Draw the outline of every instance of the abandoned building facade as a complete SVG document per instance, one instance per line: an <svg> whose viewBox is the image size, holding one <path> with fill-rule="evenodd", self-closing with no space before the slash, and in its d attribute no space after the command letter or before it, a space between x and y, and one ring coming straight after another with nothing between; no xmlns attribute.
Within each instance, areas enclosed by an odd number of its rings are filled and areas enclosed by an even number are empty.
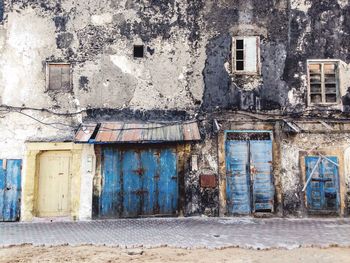
<svg viewBox="0 0 350 263"><path fill-rule="evenodd" d="M350 209L350 6L347 0L102 0L87 1L66 0L0 0L0 221L30 221L36 218L66 217L75 220L153 216L296 216L348 216Z"/></svg>

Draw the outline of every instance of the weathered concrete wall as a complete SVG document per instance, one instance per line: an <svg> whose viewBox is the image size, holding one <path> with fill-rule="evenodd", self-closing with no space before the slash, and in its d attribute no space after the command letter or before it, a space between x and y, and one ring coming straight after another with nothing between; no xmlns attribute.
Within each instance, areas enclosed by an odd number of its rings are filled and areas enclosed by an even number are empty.
<svg viewBox="0 0 350 263"><path fill-rule="evenodd" d="M192 46L191 35L193 25L192 4L181 1L142 2L100 0L86 2L79 4L74 1L19 1L5 2L5 19L0 29L0 84L1 104L20 107L25 106L38 109L45 108L61 113L74 112L91 108L134 109L148 110L161 109L191 110L199 105L202 98L203 82L201 72L203 63L197 63L198 56ZM62 126L63 130L51 129L31 119L23 118L13 114L8 114L8 119L1 119L0 128L22 136L16 136L16 142L28 140L68 140L72 139L72 130ZM71 92L56 92L46 91L45 67L46 61L61 62L71 62L73 67L73 88ZM46 123L59 122L76 127L81 120L81 115L74 115L67 118L30 110L27 114ZM23 148L9 149L15 143L9 139L13 136L5 136L3 144L3 157L7 157L7 151L19 156L23 153ZM133 44L143 44L145 48L145 58L133 59ZM20 124L30 128L24 129Z"/></svg>
<svg viewBox="0 0 350 263"><path fill-rule="evenodd" d="M302 113L306 109L307 95L307 75L306 60L311 59L338 59L346 63L350 63L348 45L350 28L347 20L350 7L347 1L330 0L330 1L275 0L261 1L227 1L221 0L214 6L210 1L206 1L206 11L203 15L207 33L206 56L206 64L203 72L205 83L205 90L203 100L203 110L214 110L218 108L236 108L246 110L282 110L294 113ZM232 35L246 35L261 36L261 64L262 74L258 76L241 76L232 74L231 57ZM342 77L341 92L344 107L349 104L348 93L349 79L345 73ZM348 66L344 66L348 71Z"/></svg>
<svg viewBox="0 0 350 263"><path fill-rule="evenodd" d="M0 27L0 82L1 104L22 107L46 108L61 112L77 112L81 110L100 108L152 110L159 109L165 110L212 111L219 109L270 110L298 113L306 109L307 88L306 73L306 59L321 59L332 58L344 61L341 88L344 106L350 105L346 87L350 84L347 75L349 30L348 15L350 8L346 1L335 0L327 1L280 0L256 1L252 0L188 1L173 0L163 1L144 1L108 0L90 1L79 4L72 0L56 1L45 0L40 2L25 0L5 1L4 23ZM260 35L261 63L262 74L255 76L243 76L232 74L231 55L232 39L234 35ZM18 119L17 115L9 114L9 119L1 119L1 128L22 134L22 139L41 140L43 136L48 140L72 139L72 130L60 131L48 129L43 132L44 126L25 118ZM45 92L45 63L48 61L73 63L73 88L71 92ZM133 59L133 44L145 44L145 58ZM33 117L50 122L57 120L57 116L50 114L43 116L41 112L27 112ZM75 115L66 119L62 117L58 121L76 127L82 116ZM24 132L22 128L11 126L12 121L33 127ZM6 158L6 151L13 142L2 143ZM23 149L18 148L13 152L22 153Z"/></svg>
<svg viewBox="0 0 350 263"><path fill-rule="evenodd" d="M60 1L46 0L40 1L28 0L0 1L0 107L0 149L0 158L24 158L24 141L71 141L75 130L82 120L96 121L109 120L143 120L179 121L197 118L205 122L202 126L204 142L193 147L193 153L199 154L199 170L186 172L186 214L218 215L220 194L219 189L202 189L199 185L199 175L205 173L220 174L220 168L218 148L222 147L217 135L213 132L211 112L217 112L219 116L229 110L262 111L267 114L284 114L338 117L334 112L348 111L350 107L349 78L350 48L350 6L347 0L310 1L300 0L176 0L152 1L108 0L84 1L64 0ZM307 59L341 59L340 86L341 104L319 108L306 106L307 96ZM297 140L292 139L281 145L281 155L288 154L281 164L283 172L275 176L277 187L282 189L276 198L280 203L279 211L303 211L298 193L300 186L300 170L295 155L298 151L291 146L299 144ZM234 75L232 71L232 38L236 36L260 36L261 74L253 76ZM48 62L72 62L72 90L68 92L58 92L46 91L46 64ZM133 47L136 43L145 45L145 58L133 58ZM224 127L232 127L223 117L222 123ZM85 210L79 215L86 218L90 212ZM260 129L253 122L249 129ZM89 176L84 186L91 183ZM276 163L277 174L280 168Z"/></svg>

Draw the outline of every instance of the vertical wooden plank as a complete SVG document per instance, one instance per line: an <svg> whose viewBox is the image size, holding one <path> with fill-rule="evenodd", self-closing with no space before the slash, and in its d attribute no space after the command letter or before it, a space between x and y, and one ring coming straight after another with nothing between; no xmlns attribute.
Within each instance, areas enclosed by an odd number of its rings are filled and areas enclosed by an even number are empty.
<svg viewBox="0 0 350 263"><path fill-rule="evenodd" d="M5 170L3 168L3 160L0 160L0 222L4 220L4 200L5 190L6 180L5 182L6 176Z"/></svg>
<svg viewBox="0 0 350 263"><path fill-rule="evenodd" d="M253 140L250 143L250 171L252 179L253 185L253 209L257 212L267 210L273 211L274 203L274 187L272 177L272 141L263 140L259 141Z"/></svg>
<svg viewBox="0 0 350 263"><path fill-rule="evenodd" d="M219 175L219 200L220 204L219 209L219 215L223 217L226 213L227 209L227 204L226 197L227 199L226 192L226 171L225 150L225 134L226 133L222 132L218 135L218 165L219 171L218 169Z"/></svg>
<svg viewBox="0 0 350 263"><path fill-rule="evenodd" d="M62 86L61 77L61 68L55 65L49 65L49 90L58 91L56 90L61 90L61 84Z"/></svg>
<svg viewBox="0 0 350 263"><path fill-rule="evenodd" d="M307 187L306 193L307 199L307 207L312 210L321 210L323 206L322 195L322 188L321 181L313 181L311 180ZM311 173L318 161L319 157L315 156L306 156L305 158L306 174L306 179L305 181L307 182L311 174ZM320 179L321 177L321 167L320 165L313 174L312 177L316 179Z"/></svg>
<svg viewBox="0 0 350 263"><path fill-rule="evenodd" d="M139 192L142 188L142 184L141 177L139 173L141 166L140 159L140 155L137 151L133 150L128 150L123 153L122 162L123 191L123 217L135 217L141 214L141 198Z"/></svg>
<svg viewBox="0 0 350 263"><path fill-rule="evenodd" d="M325 87L325 78L324 63L321 63L321 81L322 97L322 103L325 103L326 102Z"/></svg>
<svg viewBox="0 0 350 263"><path fill-rule="evenodd" d="M248 141L231 141L227 140L226 143L226 179L227 207L228 213L232 215L237 214L251 214L251 202L250 181L250 177L248 169L249 159L249 145Z"/></svg>
<svg viewBox="0 0 350 263"><path fill-rule="evenodd" d="M336 165L325 159L323 159L322 162L322 173L323 179L324 201L324 209L328 210L337 211L339 212L340 204L340 197L339 193L340 189L339 180L339 175L338 168ZM338 164L338 158L334 156L329 156L328 159Z"/></svg>
<svg viewBox="0 0 350 263"><path fill-rule="evenodd" d="M178 185L177 164L177 160L176 153L174 149L168 148L170 149L162 149L160 153L160 160L159 164L160 174L160 178L158 186L159 192L158 201L160 208L160 214L176 214L178 206Z"/></svg>
<svg viewBox="0 0 350 263"><path fill-rule="evenodd" d="M8 160L7 164L6 175L6 180L5 189L3 215L4 213L4 221L15 221L19 220L20 214L20 205L21 183L21 160Z"/></svg>
<svg viewBox="0 0 350 263"><path fill-rule="evenodd" d="M66 64L68 65L61 65L61 89L64 91L69 91L71 88L71 76L70 72L71 70L70 65Z"/></svg>
<svg viewBox="0 0 350 263"><path fill-rule="evenodd" d="M149 149L141 152L141 168L143 172L142 179L142 192L143 190L142 197L142 215L150 215L157 214L156 203L156 189L155 184L159 181L159 177L157 173L157 154L155 149Z"/></svg>
<svg viewBox="0 0 350 263"><path fill-rule="evenodd" d="M102 171L102 183L100 207L100 216L105 217L115 217L119 215L121 202L119 197L121 193L120 178L120 151L111 147L104 147L102 151L103 156Z"/></svg>

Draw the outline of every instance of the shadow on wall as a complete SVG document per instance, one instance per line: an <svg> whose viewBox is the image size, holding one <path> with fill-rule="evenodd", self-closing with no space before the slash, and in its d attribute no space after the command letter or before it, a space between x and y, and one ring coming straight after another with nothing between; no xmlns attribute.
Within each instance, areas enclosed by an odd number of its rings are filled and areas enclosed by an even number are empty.
<svg viewBox="0 0 350 263"><path fill-rule="evenodd" d="M231 35L227 34L225 35L221 35L210 40L206 48L207 59L203 73L205 84L205 90L203 100L203 110L207 111L211 111L218 107L221 108L236 108L239 104L239 92L235 87L231 88L231 79L225 67L226 62L230 61L232 40Z"/></svg>

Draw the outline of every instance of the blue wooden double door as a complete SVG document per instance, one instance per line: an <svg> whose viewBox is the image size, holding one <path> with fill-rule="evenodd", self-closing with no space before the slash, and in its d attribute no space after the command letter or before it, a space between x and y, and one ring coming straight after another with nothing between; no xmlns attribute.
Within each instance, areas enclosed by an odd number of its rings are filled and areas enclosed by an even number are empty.
<svg viewBox="0 0 350 263"><path fill-rule="evenodd" d="M15 221L19 220L20 216L21 182L21 160L0 160L0 221L7 222Z"/></svg>
<svg viewBox="0 0 350 263"><path fill-rule="evenodd" d="M338 158L334 156L329 156L325 158L316 156L305 156L306 170L306 181L309 181L306 192L308 209L311 211L337 212L340 206L339 195L339 173L337 163L338 165ZM314 173L312 174L313 169Z"/></svg>
<svg viewBox="0 0 350 263"><path fill-rule="evenodd" d="M159 215L176 215L178 210L178 184L177 155L174 148L157 148L156 146L142 147L134 147L130 149L120 148L113 146L105 146L102 151L102 189L100 199L99 216L103 218L122 218Z"/></svg>
<svg viewBox="0 0 350 263"><path fill-rule="evenodd" d="M273 212L274 208L274 188L272 172L272 141L269 136L251 136L251 134L244 134L247 136L234 136L234 138L227 138L226 143L226 188L227 210L228 215L248 215L255 212Z"/></svg>

